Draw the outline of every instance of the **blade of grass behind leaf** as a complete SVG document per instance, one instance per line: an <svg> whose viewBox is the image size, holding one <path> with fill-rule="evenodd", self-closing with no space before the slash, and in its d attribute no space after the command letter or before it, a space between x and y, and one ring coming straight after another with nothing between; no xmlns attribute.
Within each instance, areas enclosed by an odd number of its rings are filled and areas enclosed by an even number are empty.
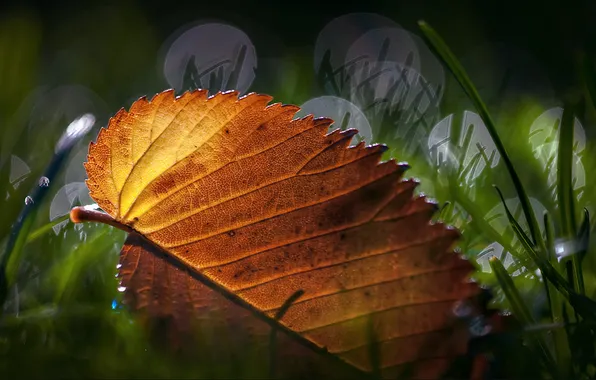
<svg viewBox="0 0 596 380"><path fill-rule="evenodd" d="M270 363L269 374L271 378L276 378L277 360L277 329L272 326L269 338ZM285 315L288 310L304 293L303 289L299 289L299 290L292 294L284 303L273 318L278 321Z"/></svg>

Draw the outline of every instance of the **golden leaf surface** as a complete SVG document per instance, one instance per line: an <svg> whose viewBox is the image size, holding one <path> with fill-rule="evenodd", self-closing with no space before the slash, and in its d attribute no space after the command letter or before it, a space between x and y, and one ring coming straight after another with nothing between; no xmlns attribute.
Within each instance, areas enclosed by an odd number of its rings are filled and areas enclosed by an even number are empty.
<svg viewBox="0 0 596 380"><path fill-rule="evenodd" d="M363 371L373 371L377 365L384 375L406 364L425 363L425 376L436 377L452 358L466 351L468 337L465 325L453 328L453 302L472 296L478 288L466 280L473 267L451 250L459 232L438 223L429 223L436 206L413 194L417 182L401 179L407 165L379 161L386 148L381 145L348 147L356 130L327 132L333 120L308 117L292 120L299 107L270 103L270 96L250 94L239 99L237 92L219 93L209 98L203 89L174 97L173 90L158 94L150 101L141 97L128 111L120 110L90 146L87 167L89 192L100 207L118 222L127 226L209 284L265 317L276 319L288 299L301 292L278 321L284 328ZM165 287L157 283L165 278L155 276L158 266L142 269L149 250L130 237L123 249L121 275L136 308L150 309L155 302L181 292L198 295L201 291L181 282L190 280L176 277ZM190 294L167 310L154 310L152 314L167 313L175 317L195 315L211 303ZM429 360L438 363L435 371L428 371ZM379 352L378 358L371 360L371 348Z"/></svg>

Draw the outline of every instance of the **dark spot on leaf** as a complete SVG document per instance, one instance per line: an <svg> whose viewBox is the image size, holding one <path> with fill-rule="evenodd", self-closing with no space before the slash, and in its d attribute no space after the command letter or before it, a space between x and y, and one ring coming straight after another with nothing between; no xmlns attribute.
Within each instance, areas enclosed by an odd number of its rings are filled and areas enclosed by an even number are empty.
<svg viewBox="0 0 596 380"><path fill-rule="evenodd" d="M229 134L230 133L229 129L226 128L225 131L226 134Z"/></svg>
<svg viewBox="0 0 596 380"><path fill-rule="evenodd" d="M228 235L231 237L235 236L235 232L236 231L232 230L228 232Z"/></svg>

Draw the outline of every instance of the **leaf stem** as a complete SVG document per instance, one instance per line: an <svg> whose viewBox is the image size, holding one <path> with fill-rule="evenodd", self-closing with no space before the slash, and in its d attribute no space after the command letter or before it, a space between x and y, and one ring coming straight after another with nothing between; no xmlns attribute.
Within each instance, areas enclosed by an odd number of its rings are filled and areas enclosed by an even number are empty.
<svg viewBox="0 0 596 380"><path fill-rule="evenodd" d="M104 223L117 228L128 233L134 232L133 228L118 221L108 214L102 211L97 211L96 209L86 206L77 206L72 209L70 213L70 218L73 223L94 222Z"/></svg>

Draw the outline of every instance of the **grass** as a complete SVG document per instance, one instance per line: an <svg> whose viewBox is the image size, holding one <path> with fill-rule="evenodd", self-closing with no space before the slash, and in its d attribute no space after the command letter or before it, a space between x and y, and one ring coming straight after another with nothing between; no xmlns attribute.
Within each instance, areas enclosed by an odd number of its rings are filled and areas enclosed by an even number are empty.
<svg viewBox="0 0 596 380"><path fill-rule="evenodd" d="M557 256L562 256L553 240L552 229L548 224L548 213L544 213L546 235L542 234L528 195L498 133L497 128L487 108L461 65L442 39L426 22L419 22L424 37L451 72L479 112L503 160L521 205L527 226L526 231L509 210L500 190L499 194L505 208L510 226L523 246L520 259L526 267L533 263L541 273L549 299L550 318L553 325L562 322L565 329L555 328L551 333L538 336L529 333L526 339L535 356L539 359L545 376L553 378L588 378L593 376L595 350L593 337L596 302L586 295L582 262L589 249L589 242L578 234L575 209L576 199L572 184L574 115L575 105L567 100L560 123L557 156L557 199L560 216L558 232L565 241L572 242L572 247L579 247L582 240L583 247L573 251L561 260ZM498 258L493 256L490 261L493 272L515 316L526 329L533 326L536 322L511 277ZM582 338L574 337L576 329L588 334ZM584 224L589 226L589 214L586 210ZM546 339L552 343L547 345ZM552 350L556 356L555 362Z"/></svg>

